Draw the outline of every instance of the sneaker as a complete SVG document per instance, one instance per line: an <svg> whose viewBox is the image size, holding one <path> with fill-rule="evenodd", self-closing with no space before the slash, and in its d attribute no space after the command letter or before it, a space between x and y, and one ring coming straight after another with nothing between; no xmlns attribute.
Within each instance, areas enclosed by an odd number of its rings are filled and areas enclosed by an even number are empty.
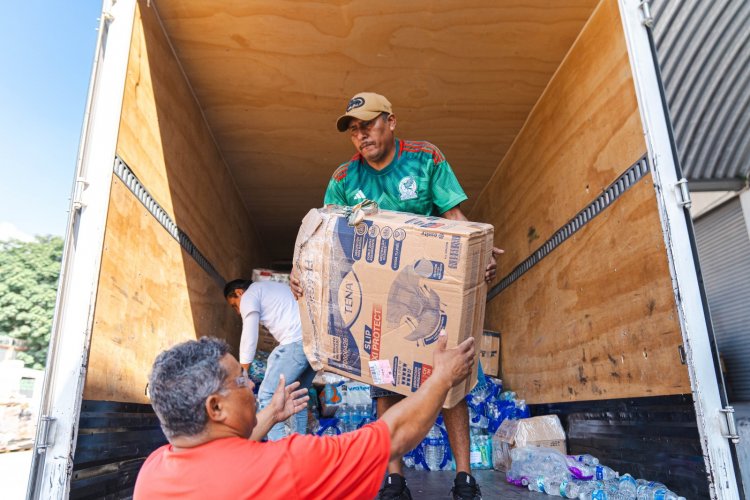
<svg viewBox="0 0 750 500"><path fill-rule="evenodd" d="M396 473L388 475L383 486L378 493L378 500L413 500L405 478L405 477Z"/></svg>
<svg viewBox="0 0 750 500"><path fill-rule="evenodd" d="M451 490L452 498L455 500L482 500L480 489L472 475L460 471L456 476L453 487Z"/></svg>

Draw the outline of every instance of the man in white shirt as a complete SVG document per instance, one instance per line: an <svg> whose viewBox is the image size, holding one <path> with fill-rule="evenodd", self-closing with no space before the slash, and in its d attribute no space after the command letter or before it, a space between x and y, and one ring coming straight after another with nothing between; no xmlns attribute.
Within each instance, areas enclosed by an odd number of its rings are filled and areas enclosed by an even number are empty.
<svg viewBox="0 0 750 500"><path fill-rule="evenodd" d="M236 279L226 284L224 291L224 296L231 307L241 316L243 324L239 352L239 361L245 372L255 357L258 340L259 324L263 325L280 344L269 355L264 378L259 388L258 396L259 410L269 404L278 383L280 375L284 375L287 383L300 381L300 388L309 388L315 375L314 371L308 362L303 350L302 332L298 305L288 285L283 283L268 281L253 282L249 280ZM303 410L295 415L295 431L301 434L305 433L307 425L307 411ZM286 436L286 431L283 423L277 423L268 434L269 440L276 441Z"/></svg>

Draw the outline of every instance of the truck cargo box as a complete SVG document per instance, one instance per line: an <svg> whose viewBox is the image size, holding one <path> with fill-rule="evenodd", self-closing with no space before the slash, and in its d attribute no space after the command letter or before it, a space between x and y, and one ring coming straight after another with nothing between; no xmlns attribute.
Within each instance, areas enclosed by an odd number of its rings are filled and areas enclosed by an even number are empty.
<svg viewBox="0 0 750 500"><path fill-rule="evenodd" d="M83 129L30 483L33 498L128 496L144 457L165 441L148 401L146 382L152 361L161 350L186 339L212 334L239 345L240 322L221 296L225 281L250 274L255 267L289 267L299 223L308 210L322 205L323 192L334 169L352 155L349 140L333 127L347 100L358 91L377 91L393 102L400 138L429 140L441 149L470 198L461 208L471 220L494 225L494 245L505 250L487 295L485 328L501 334L500 358L505 385L526 399L534 414L554 413L561 419L570 453L593 453L612 467L663 482L686 497L732 499L740 496L727 402L699 273L691 227L652 46L647 2L632 0L364 1L334 2L155 0L105 0Z"/></svg>

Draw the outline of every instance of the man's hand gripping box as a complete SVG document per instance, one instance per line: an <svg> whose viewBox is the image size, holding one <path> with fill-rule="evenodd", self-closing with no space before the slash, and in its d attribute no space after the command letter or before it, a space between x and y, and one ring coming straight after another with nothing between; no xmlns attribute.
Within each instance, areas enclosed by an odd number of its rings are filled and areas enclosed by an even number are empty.
<svg viewBox="0 0 750 500"><path fill-rule="evenodd" d="M354 227L348 225L347 218L335 209L313 209L304 218L295 245L294 265L305 294L299 301L305 352L314 370L324 369L407 396L416 390L432 373L433 349L442 329L448 334L448 347L454 346L470 336L474 337L478 361L482 335L487 289L484 278L493 243L493 227L488 224L452 220L381 210ZM476 382L476 365L467 381L451 390L443 406L450 407L459 402Z"/></svg>

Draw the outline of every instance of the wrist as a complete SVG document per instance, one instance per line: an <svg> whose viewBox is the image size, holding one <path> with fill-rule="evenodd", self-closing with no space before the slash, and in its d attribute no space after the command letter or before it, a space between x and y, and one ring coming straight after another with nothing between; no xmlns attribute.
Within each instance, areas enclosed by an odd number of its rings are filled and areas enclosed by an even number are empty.
<svg viewBox="0 0 750 500"><path fill-rule="evenodd" d="M426 384L430 383L435 386L436 386L437 390L441 390L447 393L451 389L453 385L451 378L449 374L445 374L439 371L437 373L433 372L432 376L424 383Z"/></svg>

